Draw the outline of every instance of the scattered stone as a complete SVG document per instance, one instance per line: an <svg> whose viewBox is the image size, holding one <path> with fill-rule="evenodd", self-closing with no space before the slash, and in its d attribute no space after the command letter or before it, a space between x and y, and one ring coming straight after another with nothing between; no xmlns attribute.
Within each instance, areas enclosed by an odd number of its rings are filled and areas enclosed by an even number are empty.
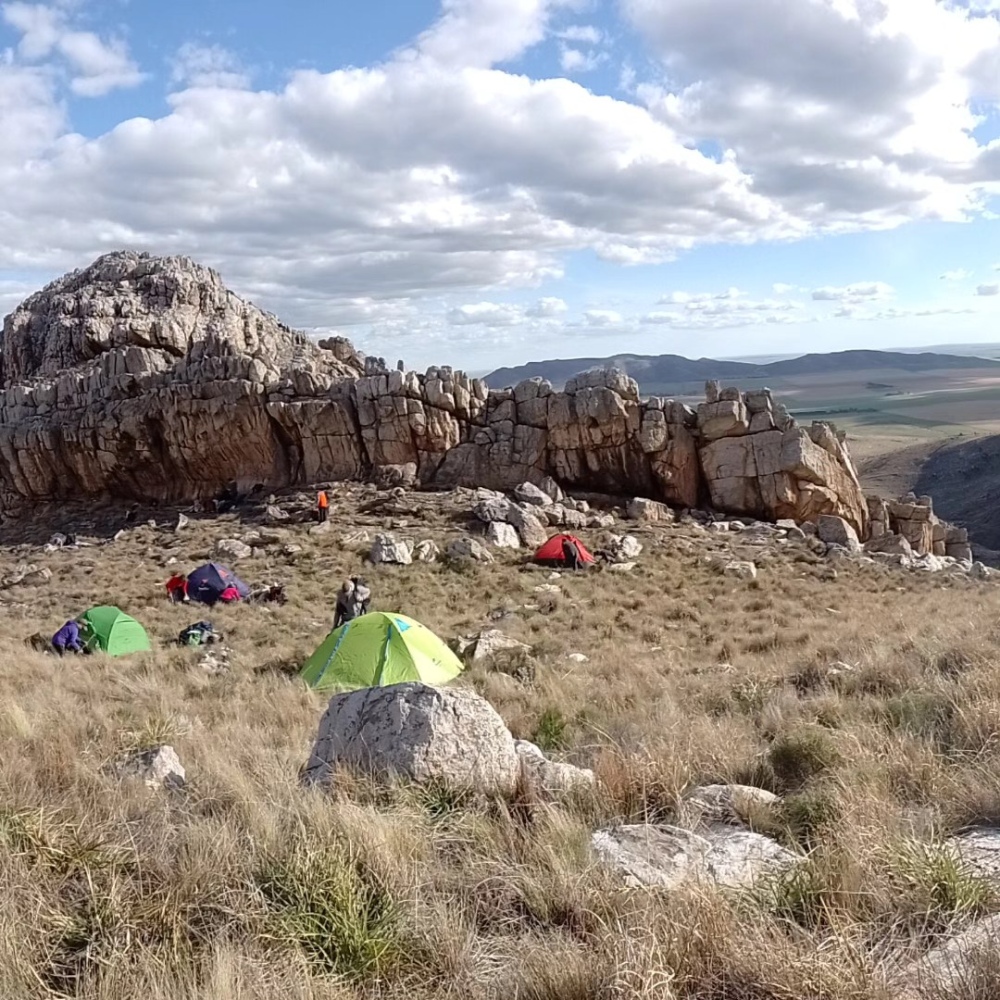
<svg viewBox="0 0 1000 1000"><path fill-rule="evenodd" d="M686 792L682 800L680 813L685 825L722 824L750 827L755 819L766 815L781 803L780 797L764 789L740 784L717 784L697 787Z"/></svg>
<svg viewBox="0 0 1000 1000"><path fill-rule="evenodd" d="M562 591L559 586L552 584L542 584L534 588L534 592L537 594L541 594L555 596L561 595Z"/></svg>
<svg viewBox="0 0 1000 1000"><path fill-rule="evenodd" d="M284 557L290 560L294 560L302 553L302 546L292 543L287 543L282 546L281 553Z"/></svg>
<svg viewBox="0 0 1000 1000"><path fill-rule="evenodd" d="M498 629L487 629L470 639L460 640L460 655L468 662L474 663L490 659L499 653L515 651L528 653L532 652L530 646L505 634Z"/></svg>
<svg viewBox="0 0 1000 1000"><path fill-rule="evenodd" d="M177 521L174 529L176 533L184 530L189 524L189 518L183 513L179 513Z"/></svg>
<svg viewBox="0 0 1000 1000"><path fill-rule="evenodd" d="M331 534L332 528L332 522L328 521L324 521L313 525L308 529L308 533L315 536Z"/></svg>
<svg viewBox="0 0 1000 1000"><path fill-rule="evenodd" d="M221 676L229 673L231 668L229 661L232 651L225 647L213 645L202 654L198 661L198 666L207 673L214 676Z"/></svg>
<svg viewBox="0 0 1000 1000"><path fill-rule="evenodd" d="M706 881L730 888L747 888L762 877L774 875L795 865L801 860L769 837L721 824L712 824L697 833L668 825L639 824L600 830L592 834L592 846L599 859L621 875L627 885L675 888L687 882Z"/></svg>
<svg viewBox="0 0 1000 1000"><path fill-rule="evenodd" d="M725 563L722 567L722 571L725 575L734 577L744 581L752 581L757 579L757 567L754 562L746 561L731 561Z"/></svg>
<svg viewBox="0 0 1000 1000"><path fill-rule="evenodd" d="M139 778L150 788L162 787L173 789L182 788L186 782L186 773L174 748L169 745L159 745L145 750L136 752L119 763L118 772L121 778Z"/></svg>
<svg viewBox="0 0 1000 1000"><path fill-rule="evenodd" d="M398 540L391 535L381 533L376 535L369 554L369 560L375 564L385 564L408 565L412 564L412 543L402 540Z"/></svg>
<svg viewBox="0 0 1000 1000"><path fill-rule="evenodd" d="M474 538L464 536L447 543L446 554L449 560L460 561L471 560L475 562L489 564L494 562L494 556L484 545Z"/></svg>
<svg viewBox="0 0 1000 1000"><path fill-rule="evenodd" d="M576 652L567 654L566 659L579 664L589 662L589 657L581 653Z"/></svg>
<svg viewBox="0 0 1000 1000"><path fill-rule="evenodd" d="M288 521L290 517L289 513L276 505L271 504L266 506L265 511L265 516L268 521L272 523L278 523Z"/></svg>
<svg viewBox="0 0 1000 1000"><path fill-rule="evenodd" d="M496 521L488 524L485 537L489 543L498 548L519 549L521 544L517 530L510 524L503 522Z"/></svg>
<svg viewBox="0 0 1000 1000"><path fill-rule="evenodd" d="M730 523L726 521L711 522L707 527L707 530L711 533L715 534L730 533Z"/></svg>
<svg viewBox="0 0 1000 1000"><path fill-rule="evenodd" d="M983 581L991 579L997 572L978 561L973 563L969 572L970 578Z"/></svg>
<svg viewBox="0 0 1000 1000"><path fill-rule="evenodd" d="M217 541L214 547L214 555L220 560L226 562L233 562L253 557L253 547L237 539L228 538Z"/></svg>
<svg viewBox="0 0 1000 1000"><path fill-rule="evenodd" d="M473 509L474 515L481 521L488 524L496 522L508 523L512 506L510 501L501 494L494 493L490 491L481 491L488 495L481 496Z"/></svg>
<svg viewBox="0 0 1000 1000"><path fill-rule="evenodd" d="M514 526L524 545L534 550L538 548L548 540L548 532L536 515L528 509L511 504L507 521Z"/></svg>
<svg viewBox="0 0 1000 1000"><path fill-rule="evenodd" d="M337 767L348 767L384 780L401 778L420 783L431 782L453 788L505 794L513 792L522 766L513 739L504 722L488 702L470 690L458 688L439 689L418 683L407 683L384 687L363 689L333 696L320 723L318 736L302 777L307 785L327 785L334 781Z"/></svg>
<svg viewBox="0 0 1000 1000"><path fill-rule="evenodd" d="M40 567L34 564L19 564L8 574L0 580L0 588L8 588L19 585L32 586L37 586L49 583L52 577L51 571L45 567Z"/></svg>
<svg viewBox="0 0 1000 1000"><path fill-rule="evenodd" d="M820 516L817 525L818 537L824 542L841 546L852 550L861 548L857 533L853 527L843 518L833 515L824 514Z"/></svg>
<svg viewBox="0 0 1000 1000"><path fill-rule="evenodd" d="M879 553L903 556L907 560L913 556L912 547L905 537L889 532L885 532L868 540L864 546L865 553Z"/></svg>
<svg viewBox="0 0 1000 1000"><path fill-rule="evenodd" d="M612 563L606 567L606 572L619 573L628 573L635 569L637 563L633 562L627 562L625 563Z"/></svg>
<svg viewBox="0 0 1000 1000"><path fill-rule="evenodd" d="M593 771L579 768L573 765L550 761L536 745L527 741L517 740L514 745L525 772L531 777L535 785L547 798L558 799L592 789L596 783Z"/></svg>
<svg viewBox="0 0 1000 1000"><path fill-rule="evenodd" d="M653 500L642 498L632 498L626 506L626 516L631 520L643 522L672 522L674 518L673 511L664 504Z"/></svg>
<svg viewBox="0 0 1000 1000"><path fill-rule="evenodd" d="M538 507L547 507L553 504L553 500L549 495L538 487L528 481L518 486L514 489L514 495L519 502Z"/></svg>
<svg viewBox="0 0 1000 1000"><path fill-rule="evenodd" d="M420 542L415 546L412 554L415 561L425 563L435 563L438 559L440 555L440 550L436 543L432 540L428 539Z"/></svg>
<svg viewBox="0 0 1000 1000"><path fill-rule="evenodd" d="M636 560L641 554L644 546L633 535L613 535L606 546L605 550L613 563L625 563Z"/></svg>
<svg viewBox="0 0 1000 1000"><path fill-rule="evenodd" d="M362 529L350 532L342 538L342 545L351 547L367 545L371 542L371 534L367 531Z"/></svg>
<svg viewBox="0 0 1000 1000"><path fill-rule="evenodd" d="M593 529L609 529L614 527L616 522L614 515L607 513L590 514L587 518L586 527Z"/></svg>

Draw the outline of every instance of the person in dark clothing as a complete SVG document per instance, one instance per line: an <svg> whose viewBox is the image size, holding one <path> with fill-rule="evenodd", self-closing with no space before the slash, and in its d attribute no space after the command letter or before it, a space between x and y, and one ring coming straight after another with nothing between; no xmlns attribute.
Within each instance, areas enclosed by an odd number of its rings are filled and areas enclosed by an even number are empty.
<svg viewBox="0 0 1000 1000"><path fill-rule="evenodd" d="M562 540L562 548L563 558L566 568L575 571L585 568L579 550L575 544L569 537L567 537Z"/></svg>
<svg viewBox="0 0 1000 1000"><path fill-rule="evenodd" d="M338 594L335 611L334 629L368 612L371 601L371 592L363 580L356 577L344 582Z"/></svg>
<svg viewBox="0 0 1000 1000"><path fill-rule="evenodd" d="M52 645L58 655L63 656L67 650L79 655L85 651L81 640L79 624L73 620L69 620L52 636Z"/></svg>

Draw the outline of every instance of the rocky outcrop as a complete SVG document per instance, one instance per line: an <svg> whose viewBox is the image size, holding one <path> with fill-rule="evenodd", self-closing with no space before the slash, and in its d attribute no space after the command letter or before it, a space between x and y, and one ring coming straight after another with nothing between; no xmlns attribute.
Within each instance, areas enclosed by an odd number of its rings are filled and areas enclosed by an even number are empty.
<svg viewBox="0 0 1000 1000"><path fill-rule="evenodd" d="M968 530L945 522L934 514L932 497L926 496L918 497L912 493L897 500L886 500L877 496L866 497L871 527L866 547L867 551L922 556L950 557L964 563L972 563L972 551Z"/></svg>
<svg viewBox="0 0 1000 1000"><path fill-rule="evenodd" d="M619 372L591 371L570 379L559 393L541 379L491 392L483 381L445 367L418 373L386 370L381 359L365 358L340 337L315 344L227 290L216 273L185 258L119 252L58 280L24 302L4 323L0 359L0 496L5 506L64 497L111 495L181 501L207 499L227 487L240 491L363 478L385 483L478 486L519 491L523 523L514 523L526 545L546 532L539 516L562 500L560 487L634 496L683 508L709 501L721 511L771 520L815 521L823 514L838 515L866 538L869 514L842 435L825 423L801 429L765 389L747 394L710 384L707 401L695 410L674 400L640 399L636 382ZM563 520L574 520L572 507L561 506Z"/></svg>

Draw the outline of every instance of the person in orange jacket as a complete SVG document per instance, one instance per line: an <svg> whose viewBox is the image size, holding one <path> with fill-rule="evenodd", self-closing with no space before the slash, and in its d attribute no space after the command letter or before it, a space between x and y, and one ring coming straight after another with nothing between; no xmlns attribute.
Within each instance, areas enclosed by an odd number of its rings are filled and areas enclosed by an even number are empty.
<svg viewBox="0 0 1000 1000"><path fill-rule="evenodd" d="M326 522L328 518L329 504L329 499L325 490L320 490L317 496L317 503L318 519L320 523Z"/></svg>

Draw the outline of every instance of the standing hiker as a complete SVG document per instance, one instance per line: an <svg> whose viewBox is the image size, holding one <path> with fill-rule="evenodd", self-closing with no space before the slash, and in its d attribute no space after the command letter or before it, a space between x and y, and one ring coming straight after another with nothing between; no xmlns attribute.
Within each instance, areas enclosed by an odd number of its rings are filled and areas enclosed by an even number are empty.
<svg viewBox="0 0 1000 1000"><path fill-rule="evenodd" d="M364 582L357 577L345 581L338 592L333 629L337 628L368 612L371 599L371 592Z"/></svg>
<svg viewBox="0 0 1000 1000"><path fill-rule="evenodd" d="M325 490L320 490L317 495L317 505L318 521L322 523L326 522L328 518L329 504L329 499Z"/></svg>

